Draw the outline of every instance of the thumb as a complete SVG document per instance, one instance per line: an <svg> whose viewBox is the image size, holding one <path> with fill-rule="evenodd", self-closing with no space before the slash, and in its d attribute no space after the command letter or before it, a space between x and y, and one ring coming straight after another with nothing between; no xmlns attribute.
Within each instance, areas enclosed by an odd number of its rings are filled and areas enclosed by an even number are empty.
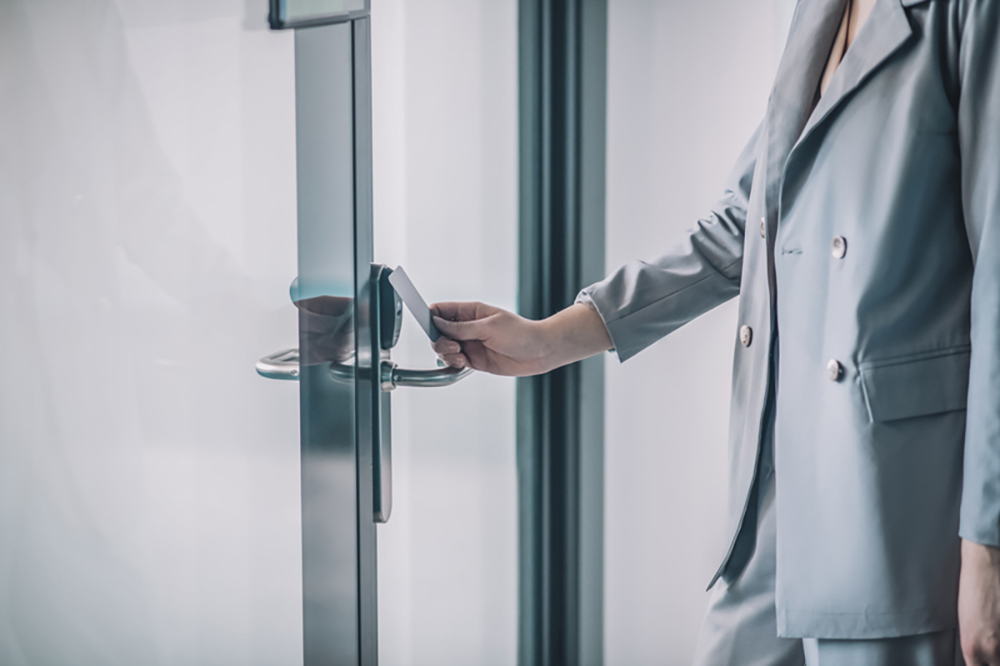
<svg viewBox="0 0 1000 666"><path fill-rule="evenodd" d="M440 331L452 339L461 341L478 340L483 340L488 337L486 323L489 318L477 320L457 322L458 321L450 321L434 315L434 323Z"/></svg>

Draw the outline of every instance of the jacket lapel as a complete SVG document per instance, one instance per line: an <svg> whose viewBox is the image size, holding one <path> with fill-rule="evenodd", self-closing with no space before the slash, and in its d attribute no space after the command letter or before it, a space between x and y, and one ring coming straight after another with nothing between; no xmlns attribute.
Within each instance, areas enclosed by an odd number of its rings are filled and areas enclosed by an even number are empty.
<svg viewBox="0 0 1000 666"><path fill-rule="evenodd" d="M828 88L808 120L795 145L801 144L870 77L877 68L906 43L913 33L903 4L914 4L905 0L878 0L866 22L853 41L830 81Z"/></svg>
<svg viewBox="0 0 1000 666"><path fill-rule="evenodd" d="M922 0L878 0L864 25L850 46L815 109L812 104L846 5L846 0L799 0L785 51L780 62L768 110L765 200L768 244L773 241L786 165L792 152L828 120L875 71L883 63L909 40L913 34L905 8Z"/></svg>
<svg viewBox="0 0 1000 666"><path fill-rule="evenodd" d="M766 184L765 199L768 231L767 239L773 238L773 229L777 221L777 204L784 166L791 151L807 123L815 93L846 5L846 0L799 0L789 33L789 39L779 65L767 112Z"/></svg>

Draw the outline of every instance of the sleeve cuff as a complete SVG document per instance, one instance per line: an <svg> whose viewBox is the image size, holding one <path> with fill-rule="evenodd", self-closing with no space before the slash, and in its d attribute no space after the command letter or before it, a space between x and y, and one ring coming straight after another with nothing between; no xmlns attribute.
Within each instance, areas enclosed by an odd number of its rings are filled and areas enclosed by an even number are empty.
<svg viewBox="0 0 1000 666"><path fill-rule="evenodd" d="M984 546L1000 549L1000 539L997 534L991 534L971 532L970 534L961 530L959 535L961 539Z"/></svg>
<svg viewBox="0 0 1000 666"><path fill-rule="evenodd" d="M608 325L606 316L601 311L597 303L591 296L589 292L590 287L580 291L574 302L576 304L581 304L585 305L595 312L601 317L602 321L607 329L613 345L607 352L617 354L617 345L614 338L614 335ZM619 355L620 363L622 360Z"/></svg>

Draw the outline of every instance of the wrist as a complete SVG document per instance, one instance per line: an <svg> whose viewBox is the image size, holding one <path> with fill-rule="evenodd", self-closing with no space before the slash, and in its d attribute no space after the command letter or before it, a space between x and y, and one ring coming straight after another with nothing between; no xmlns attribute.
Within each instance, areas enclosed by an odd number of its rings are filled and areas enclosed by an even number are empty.
<svg viewBox="0 0 1000 666"><path fill-rule="evenodd" d="M558 358L565 347L565 337L556 314L531 323L537 327L538 353L537 358L545 373L562 365Z"/></svg>
<svg viewBox="0 0 1000 666"><path fill-rule="evenodd" d="M986 564L1000 568L1000 548L988 545L981 544L967 539L962 539L961 550L962 560L963 564Z"/></svg>
<svg viewBox="0 0 1000 666"><path fill-rule="evenodd" d="M611 340L602 318L596 310L582 303L577 303L539 322L541 359L546 371L584 359L611 348Z"/></svg>

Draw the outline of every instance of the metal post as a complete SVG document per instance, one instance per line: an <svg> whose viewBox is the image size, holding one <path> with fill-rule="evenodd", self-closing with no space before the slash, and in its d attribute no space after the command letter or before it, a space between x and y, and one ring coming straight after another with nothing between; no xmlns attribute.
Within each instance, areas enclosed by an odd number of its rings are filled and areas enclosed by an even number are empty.
<svg viewBox="0 0 1000 666"><path fill-rule="evenodd" d="M607 0L519 0L520 227L519 308L522 315L538 320L571 304L579 288L604 277L605 132ZM603 663L603 359L595 358L542 376L518 380L517 415L520 518L520 592L519 663L523 666L591 665Z"/></svg>

